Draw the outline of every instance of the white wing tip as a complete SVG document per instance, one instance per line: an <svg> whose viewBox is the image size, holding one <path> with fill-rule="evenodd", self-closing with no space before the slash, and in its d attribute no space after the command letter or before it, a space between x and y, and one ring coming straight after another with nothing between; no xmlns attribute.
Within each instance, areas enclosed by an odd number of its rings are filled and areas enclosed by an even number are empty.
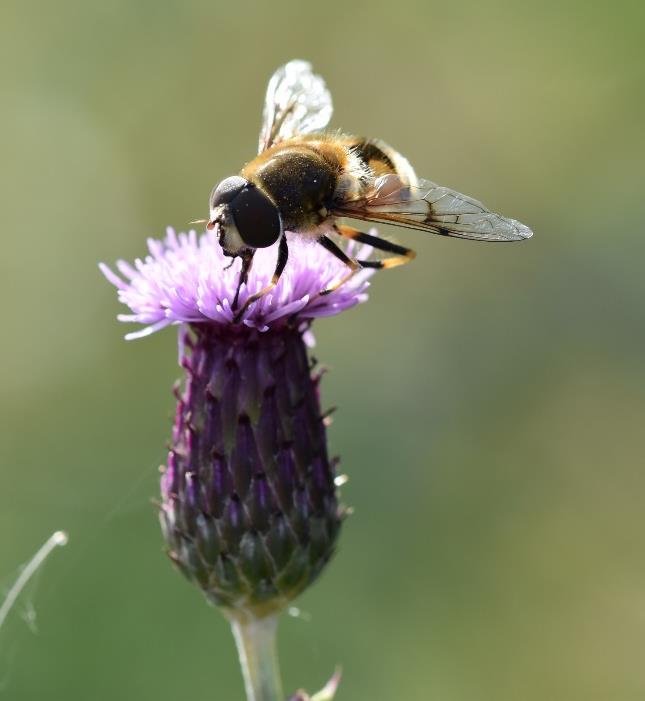
<svg viewBox="0 0 645 701"><path fill-rule="evenodd" d="M518 240L523 240L530 239L533 235L533 231L527 226L519 222L516 223Z"/></svg>
<svg viewBox="0 0 645 701"><path fill-rule="evenodd" d="M533 236L533 232L529 227L518 221L513 219L501 218L504 223L504 227L500 227L499 234L500 235L493 240L504 241L520 241L528 239Z"/></svg>

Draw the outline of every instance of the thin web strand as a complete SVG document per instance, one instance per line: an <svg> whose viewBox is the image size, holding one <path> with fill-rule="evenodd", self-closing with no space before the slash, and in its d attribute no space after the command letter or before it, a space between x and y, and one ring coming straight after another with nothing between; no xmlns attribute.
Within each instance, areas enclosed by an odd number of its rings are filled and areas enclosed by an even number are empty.
<svg viewBox="0 0 645 701"><path fill-rule="evenodd" d="M56 547L66 545L68 541L68 537L66 533L62 531L56 531L50 537L40 548L24 568L9 591L0 609L0 629L20 595L26 585Z"/></svg>

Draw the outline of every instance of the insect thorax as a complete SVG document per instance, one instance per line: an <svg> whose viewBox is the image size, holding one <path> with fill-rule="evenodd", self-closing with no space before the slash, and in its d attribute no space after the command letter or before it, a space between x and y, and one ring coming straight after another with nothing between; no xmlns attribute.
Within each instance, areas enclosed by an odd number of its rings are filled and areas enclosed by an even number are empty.
<svg viewBox="0 0 645 701"><path fill-rule="evenodd" d="M263 189L273 200L279 209L285 230L306 231L319 226L328 216L338 179L338 169L316 149L306 144L284 145L270 149L247 165L241 174Z"/></svg>
<svg viewBox="0 0 645 701"><path fill-rule="evenodd" d="M298 137L274 146L261 154L244 168L241 175L261 187L272 199L279 209L285 230L314 233L328 218L335 205L358 198L368 191L376 177L388 173L399 174L409 182L415 182L414 173L407 160L382 141L342 135L325 135L317 134Z"/></svg>

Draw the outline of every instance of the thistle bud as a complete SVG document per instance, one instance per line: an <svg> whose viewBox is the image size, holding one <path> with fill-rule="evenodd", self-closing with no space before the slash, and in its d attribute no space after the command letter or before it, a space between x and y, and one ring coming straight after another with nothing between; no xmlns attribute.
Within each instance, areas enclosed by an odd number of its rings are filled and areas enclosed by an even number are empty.
<svg viewBox="0 0 645 701"><path fill-rule="evenodd" d="M318 397L319 376L310 365L301 331L288 325L262 333L250 327L195 325L185 339L182 363L186 372L185 388L179 396L171 447L162 481L161 523L170 558L191 581L200 586L210 601L227 609L252 611L256 618L282 608L313 581L332 555L343 515L337 501L333 468L328 457L325 428Z"/></svg>

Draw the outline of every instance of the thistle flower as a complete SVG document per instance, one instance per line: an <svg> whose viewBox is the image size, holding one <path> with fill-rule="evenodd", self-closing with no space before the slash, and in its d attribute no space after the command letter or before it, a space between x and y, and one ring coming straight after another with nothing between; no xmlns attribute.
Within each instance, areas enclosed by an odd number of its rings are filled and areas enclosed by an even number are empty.
<svg viewBox="0 0 645 701"><path fill-rule="evenodd" d="M144 259L136 259L134 266L120 259L116 265L121 278L102 262L99 267L107 279L118 288L118 300L132 309L132 314L120 314L119 321L143 324L144 328L126 335L126 340L141 338L172 324L188 323L195 327L229 327L235 315L232 306L239 278L240 260L232 261L223 255L215 232L208 232L198 237L195 231L177 234L169 227L164 241L148 239L149 255ZM278 287L249 307L242 319L243 325L263 332L309 322L315 318L335 315L367 299L365 292L373 270L362 270L347 283L328 295L318 298L317 293L348 271L343 264L314 243L295 237L289 240L290 259ZM239 302L240 308L249 296L260 289L270 280L275 265L277 246L256 250L248 284L242 287ZM372 250L363 246L356 255L364 257Z"/></svg>
<svg viewBox="0 0 645 701"><path fill-rule="evenodd" d="M121 320L145 325L125 338L141 338L171 324L179 325L179 360L186 373L183 389L176 388L177 406L169 456L162 475L160 518L168 555L182 573L201 588L210 602L221 607L233 623L250 699L282 699L272 649L276 614L317 577L332 555L344 513L337 500L334 463L328 457L325 420L319 403L320 374L308 359L306 345L313 342L309 327L314 318L337 314L365 300L370 270L361 271L339 288L324 297L318 294L347 273L343 264L317 244L295 237L289 241L290 259L277 288L247 308L239 324L232 306L238 285L240 261L225 258L214 233L177 235L170 228L164 241L148 240L149 256L132 264L117 262L118 275L102 263L101 272L118 288L118 297L133 313L117 317ZM247 284L240 291L240 308L251 294L264 287L274 271L276 246L258 250ZM364 259L370 250L354 251Z"/></svg>

